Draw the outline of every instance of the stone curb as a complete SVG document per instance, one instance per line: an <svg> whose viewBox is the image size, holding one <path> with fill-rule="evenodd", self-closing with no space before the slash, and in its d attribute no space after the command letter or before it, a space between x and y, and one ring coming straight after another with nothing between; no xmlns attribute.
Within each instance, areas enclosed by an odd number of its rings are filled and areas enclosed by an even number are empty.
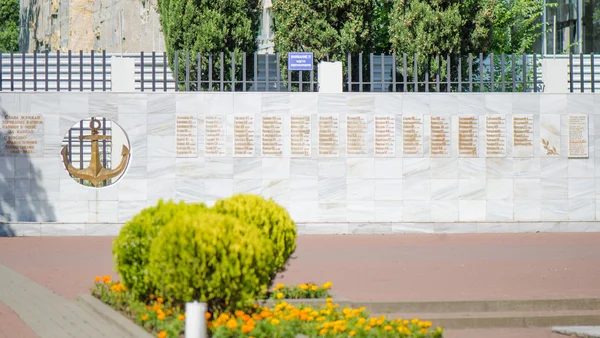
<svg viewBox="0 0 600 338"><path fill-rule="evenodd" d="M553 327L552 332L564 335L579 337L586 338L600 338L600 326L577 326L567 327L564 326L560 327Z"/></svg>
<svg viewBox="0 0 600 338"><path fill-rule="evenodd" d="M81 294L77 296L77 302L83 306L89 309L110 323L127 332L129 336L143 338L152 338L153 336L138 325L134 323L120 313L114 310L109 306L103 303L92 295Z"/></svg>

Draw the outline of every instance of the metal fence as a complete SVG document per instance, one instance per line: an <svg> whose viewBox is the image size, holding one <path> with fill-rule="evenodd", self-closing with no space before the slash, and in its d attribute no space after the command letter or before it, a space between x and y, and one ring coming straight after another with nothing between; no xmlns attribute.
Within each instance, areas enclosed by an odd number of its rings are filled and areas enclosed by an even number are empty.
<svg viewBox="0 0 600 338"><path fill-rule="evenodd" d="M172 62L167 59L166 53L145 53L111 54L104 52L57 52L24 54L0 53L0 91L108 91L112 90L111 59L114 56L134 59L135 68L135 91L285 91L304 92L318 91L318 61L314 60L313 71L291 71L287 69L287 59L283 54L231 53L204 54L183 52L175 52ZM540 55L516 54L479 54L452 55L425 57L412 54L391 55L379 54L349 54L341 60L344 69L343 89L347 92L542 92L544 88ZM570 54L555 57L569 59L569 82L567 86L571 92L595 92L600 76L595 55Z"/></svg>

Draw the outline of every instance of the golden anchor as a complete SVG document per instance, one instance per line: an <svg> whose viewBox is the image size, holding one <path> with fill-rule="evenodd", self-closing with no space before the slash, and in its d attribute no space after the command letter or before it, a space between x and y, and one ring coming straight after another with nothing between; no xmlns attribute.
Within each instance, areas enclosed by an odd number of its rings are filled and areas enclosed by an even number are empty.
<svg viewBox="0 0 600 338"><path fill-rule="evenodd" d="M118 167L114 169L108 169L103 167L100 160L98 141L103 140L111 140L112 136L100 135L98 134L98 130L101 126L100 120L92 120L90 123L90 127L92 131L92 135L84 136L79 136L79 141L87 140L91 140L92 144L91 157L90 163L88 167L84 169L77 169L68 161L68 151L67 146L63 147L61 153L63 160L68 172L75 177L89 181L94 186L103 181L120 175L126 169L130 154L129 149L123 144L121 161Z"/></svg>

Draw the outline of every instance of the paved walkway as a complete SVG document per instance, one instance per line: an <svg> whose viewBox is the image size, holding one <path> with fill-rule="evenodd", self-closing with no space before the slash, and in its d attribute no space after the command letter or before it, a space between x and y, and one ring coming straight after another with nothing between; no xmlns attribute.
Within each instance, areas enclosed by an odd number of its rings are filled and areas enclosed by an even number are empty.
<svg viewBox="0 0 600 338"><path fill-rule="evenodd" d="M540 233L536 234L419 235L308 235L299 237L296 252L288 270L278 281L292 283L333 281L335 295L354 300L384 300L391 301L414 300L513 299L579 297L597 297L600 291L600 233ZM28 238L0 238L0 263L54 292L54 297L43 289L26 283L23 278L6 269L1 270L11 276L10 283L0 275L0 301L10 308L38 335L39 324L27 319L27 315L35 313L30 305L20 304L15 293L5 291L13 288L24 294L39 293L47 298L31 299L45 316L48 311L55 311L57 316L65 317L74 311L67 300L74 300L78 293L88 293L95 276L109 274L115 276L111 253L112 237L32 237ZM485 338L516 337L543 338L554 337L549 328L501 330L496 334L484 333ZM448 331L448 338L461 338L482 337L480 330Z"/></svg>
<svg viewBox="0 0 600 338"><path fill-rule="evenodd" d="M17 337L64 338L68 337L85 338L124 337L123 332L115 328L109 323L88 312L73 301L68 300L0 264L0 299L5 305L0 311L5 310L7 315L15 319L15 323L0 329L0 333L5 337ZM6 307L13 311L6 311Z"/></svg>

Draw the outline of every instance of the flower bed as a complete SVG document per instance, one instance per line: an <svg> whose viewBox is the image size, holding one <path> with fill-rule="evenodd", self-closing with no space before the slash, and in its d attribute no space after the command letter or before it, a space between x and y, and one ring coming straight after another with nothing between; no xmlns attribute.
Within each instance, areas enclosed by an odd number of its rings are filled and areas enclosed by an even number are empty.
<svg viewBox="0 0 600 338"><path fill-rule="evenodd" d="M342 309L328 297L325 306L320 307L300 305L296 306L282 300L273 307L261 306L257 304L250 305L233 313L205 314L210 335L215 338L251 337L258 338L288 337L292 338L301 333L310 337L402 337L435 338L442 337L442 328L431 329L431 322L414 319L388 319L383 316L372 319L363 307L358 309L346 307ZM145 303L135 299L125 286L118 281L112 281L110 276L96 277L92 293L96 297L135 322L149 332L161 338L172 337L183 337L185 313L179 306L171 306L169 300L151 295ZM283 295L292 299L302 299L303 294L316 300L321 295L328 294L332 284L328 282L321 287L310 283L294 286L276 285L274 292L270 293L270 297L277 298Z"/></svg>

